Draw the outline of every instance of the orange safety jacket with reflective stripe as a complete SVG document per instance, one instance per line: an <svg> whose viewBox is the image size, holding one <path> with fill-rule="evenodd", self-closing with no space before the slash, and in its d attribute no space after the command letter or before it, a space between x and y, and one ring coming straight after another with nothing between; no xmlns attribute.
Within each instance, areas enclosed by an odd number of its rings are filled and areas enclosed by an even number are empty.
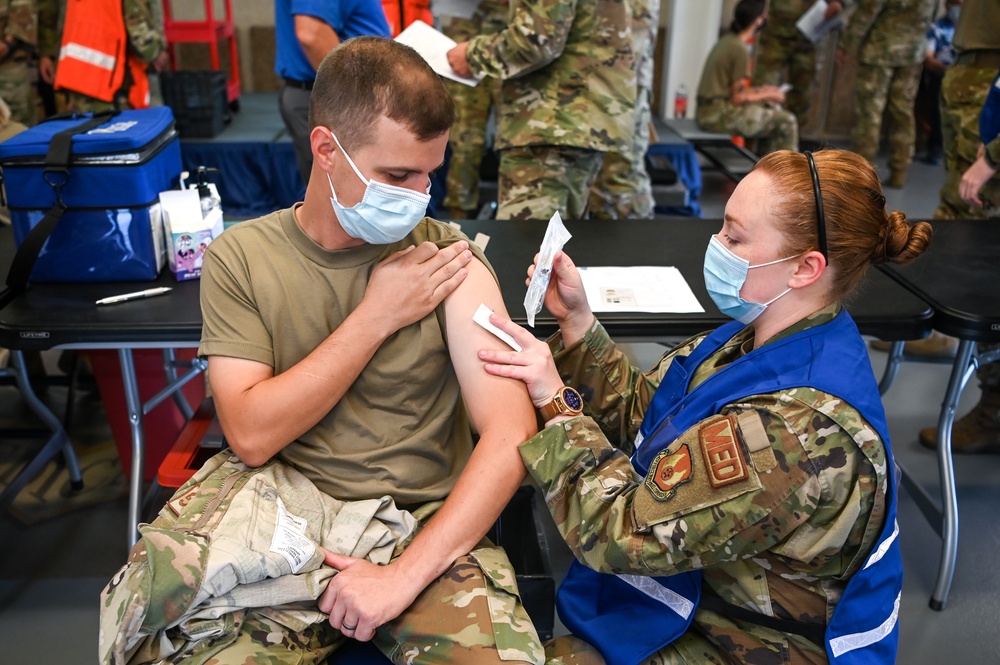
<svg viewBox="0 0 1000 665"><path fill-rule="evenodd" d="M149 82L146 73L146 64L134 54L128 52L128 39L123 13L122 0L67 0L61 47L54 88L73 91L106 102L113 102L116 95L126 83L126 68L128 72L128 102L132 108L145 108L149 106Z"/></svg>
<svg viewBox="0 0 1000 665"><path fill-rule="evenodd" d="M435 24L430 8L430 0L382 0L382 4L391 33L394 38L415 20L420 20L430 25Z"/></svg>

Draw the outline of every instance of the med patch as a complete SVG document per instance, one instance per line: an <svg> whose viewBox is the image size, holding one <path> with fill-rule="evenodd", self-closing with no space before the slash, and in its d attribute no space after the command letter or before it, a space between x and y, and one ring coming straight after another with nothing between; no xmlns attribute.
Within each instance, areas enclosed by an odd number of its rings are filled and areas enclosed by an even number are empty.
<svg viewBox="0 0 1000 665"><path fill-rule="evenodd" d="M709 482L713 489L717 489L746 480L749 474L742 447L737 439L736 417L728 415L712 419L699 427L699 437Z"/></svg>

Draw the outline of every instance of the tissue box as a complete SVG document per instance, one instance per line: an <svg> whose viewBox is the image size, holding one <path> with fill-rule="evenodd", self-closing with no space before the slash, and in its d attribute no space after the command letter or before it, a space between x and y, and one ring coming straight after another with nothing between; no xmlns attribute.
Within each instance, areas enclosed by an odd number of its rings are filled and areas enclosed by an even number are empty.
<svg viewBox="0 0 1000 665"><path fill-rule="evenodd" d="M204 253L209 244L224 231L224 224L222 210L216 206L203 216L198 192L194 189L187 190L171 190L160 193L160 203L163 211L168 265L176 280L181 281L200 278ZM214 184L208 184L214 195L217 199L217 195Z"/></svg>
<svg viewBox="0 0 1000 665"><path fill-rule="evenodd" d="M180 146L170 107L155 108L123 111L96 128L73 137L70 163L65 174L46 173L46 158L51 140L56 134L87 121L90 114L46 121L0 143L0 168L11 213L15 241L19 246L57 200L54 183L65 181L60 191L67 210L48 238L31 271L30 282L126 281L155 279L165 263L158 193L176 185L182 167Z"/></svg>

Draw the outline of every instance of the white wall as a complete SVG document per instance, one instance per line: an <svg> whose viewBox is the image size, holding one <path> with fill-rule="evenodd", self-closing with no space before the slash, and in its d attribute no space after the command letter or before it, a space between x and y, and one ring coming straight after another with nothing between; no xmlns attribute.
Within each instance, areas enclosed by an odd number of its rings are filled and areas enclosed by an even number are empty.
<svg viewBox="0 0 1000 665"><path fill-rule="evenodd" d="M722 20L724 2L720 0L663 0L661 7L661 30L665 31L666 42L662 73L662 95L660 106L666 117L673 117L675 93L680 84L684 84L688 92L687 117L693 117L696 106L696 92L702 69L708 54L718 39Z"/></svg>

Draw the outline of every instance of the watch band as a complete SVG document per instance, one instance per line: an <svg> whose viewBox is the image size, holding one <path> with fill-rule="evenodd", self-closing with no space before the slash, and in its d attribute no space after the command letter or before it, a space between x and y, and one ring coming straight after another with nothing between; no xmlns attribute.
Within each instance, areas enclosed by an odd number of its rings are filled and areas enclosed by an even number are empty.
<svg viewBox="0 0 1000 665"><path fill-rule="evenodd" d="M550 401L541 407L539 407L539 412L543 423L558 415L578 416L582 413L583 399L576 390L568 386L563 386L556 393ZM570 404L567 401L566 394L569 393Z"/></svg>

